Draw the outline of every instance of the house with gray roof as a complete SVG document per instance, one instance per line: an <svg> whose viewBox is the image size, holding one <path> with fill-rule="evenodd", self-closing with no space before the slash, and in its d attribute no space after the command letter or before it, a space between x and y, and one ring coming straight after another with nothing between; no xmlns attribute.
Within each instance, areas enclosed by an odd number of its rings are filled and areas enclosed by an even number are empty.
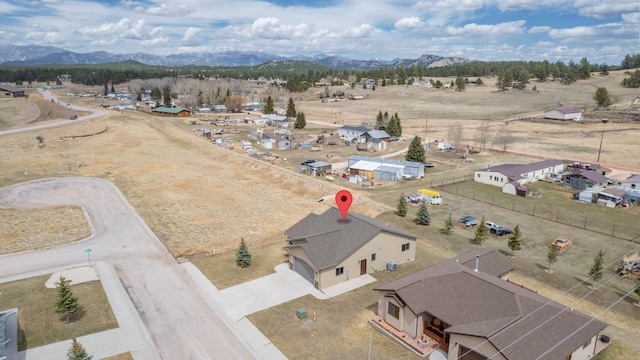
<svg viewBox="0 0 640 360"><path fill-rule="evenodd" d="M381 158L377 157L371 157L356 155L350 155L348 159L348 164L347 168L350 177L360 176L370 179L376 179L392 181L400 181L405 178L414 178L416 179L424 177L424 165L423 163Z"/></svg>
<svg viewBox="0 0 640 360"><path fill-rule="evenodd" d="M505 280L513 268L505 258L494 250L473 250L425 269L374 288L378 295L378 315L370 320L370 325L389 334L388 328L407 337L421 339L447 354L449 360L459 359L472 360L480 359L525 360L556 360L560 359L585 360L594 356L608 344L600 340L599 333L606 328L607 324L540 295L528 289Z"/></svg>
<svg viewBox="0 0 640 360"><path fill-rule="evenodd" d="M2 94L6 96L15 97L23 97L25 96L25 92L24 88L20 88L16 87L6 84L0 84L0 94Z"/></svg>
<svg viewBox="0 0 640 360"><path fill-rule="evenodd" d="M343 222L341 212L337 208L332 207L321 214L310 214L285 231L290 267L321 290L368 273L386 269L390 261L400 264L415 260L416 242L417 236L395 228L375 219L350 211Z"/></svg>
<svg viewBox="0 0 640 360"><path fill-rule="evenodd" d="M154 115L170 116L183 117L190 117L190 112L188 109L181 107L156 107L151 110Z"/></svg>
<svg viewBox="0 0 640 360"><path fill-rule="evenodd" d="M620 181L620 186L627 188L632 189L640 190L640 174L636 174L631 176L626 179Z"/></svg>
<svg viewBox="0 0 640 360"><path fill-rule="evenodd" d="M359 139L366 133L372 129L362 126L342 125L338 130L338 136L348 142L355 141L360 141ZM362 138L361 142L366 142L366 138Z"/></svg>
<svg viewBox="0 0 640 360"><path fill-rule="evenodd" d="M474 171L474 181L493 186L501 187L505 193L516 194L517 183L522 186L528 183L535 182L541 179L561 174L565 170L565 166L564 162L554 159L549 159L529 164L502 164L481 169Z"/></svg>

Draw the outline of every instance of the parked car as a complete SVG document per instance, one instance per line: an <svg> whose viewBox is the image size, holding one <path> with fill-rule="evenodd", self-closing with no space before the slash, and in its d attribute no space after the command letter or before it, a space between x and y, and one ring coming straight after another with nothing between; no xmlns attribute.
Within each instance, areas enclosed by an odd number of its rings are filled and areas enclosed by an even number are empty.
<svg viewBox="0 0 640 360"><path fill-rule="evenodd" d="M306 159L301 162L301 165L307 165L315 162L315 160L313 159Z"/></svg>
<svg viewBox="0 0 640 360"><path fill-rule="evenodd" d="M425 161L424 166L428 168L435 167L435 163L431 162L426 162Z"/></svg>
<svg viewBox="0 0 640 360"><path fill-rule="evenodd" d="M552 246L556 246L557 247L561 250L563 250L569 247L572 243L572 241L568 239L558 237L560 238L556 238L551 244Z"/></svg>
<svg viewBox="0 0 640 360"><path fill-rule="evenodd" d="M71 115L69 119L70 120L77 120L78 116L77 118L77 115Z"/></svg>
<svg viewBox="0 0 640 360"><path fill-rule="evenodd" d="M512 230L508 228L486 220L485 225L490 231L490 232L495 234L499 236L510 234L512 233Z"/></svg>
<svg viewBox="0 0 640 360"><path fill-rule="evenodd" d="M474 216L470 215L464 215L459 218L459 222L464 224L466 227L475 226L478 224L477 220Z"/></svg>

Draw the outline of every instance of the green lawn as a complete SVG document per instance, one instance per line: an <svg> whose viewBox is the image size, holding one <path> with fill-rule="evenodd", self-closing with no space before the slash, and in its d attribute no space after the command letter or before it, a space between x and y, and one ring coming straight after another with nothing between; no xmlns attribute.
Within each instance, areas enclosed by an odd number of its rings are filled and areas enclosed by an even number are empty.
<svg viewBox="0 0 640 360"><path fill-rule="evenodd" d="M19 324L18 347L19 351L103 331L119 327L100 282L94 281L70 286L81 307L71 322L67 323L64 316L55 312L55 302L57 289L50 289L45 287L45 283L50 276L46 275L7 283L0 284L0 309L18 308L18 320Z"/></svg>

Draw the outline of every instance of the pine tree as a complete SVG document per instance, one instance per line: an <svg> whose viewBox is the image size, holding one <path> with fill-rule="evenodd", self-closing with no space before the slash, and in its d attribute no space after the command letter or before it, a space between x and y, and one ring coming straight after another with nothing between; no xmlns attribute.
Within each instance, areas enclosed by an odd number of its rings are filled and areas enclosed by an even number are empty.
<svg viewBox="0 0 640 360"><path fill-rule="evenodd" d="M400 196L397 207L397 215L401 217L405 217L407 213L407 205L405 199L404 193L403 192Z"/></svg>
<svg viewBox="0 0 640 360"><path fill-rule="evenodd" d="M270 97L272 96L268 96L265 103L263 110L263 113L266 114L274 114L274 103L272 98Z"/></svg>
<svg viewBox="0 0 640 360"><path fill-rule="evenodd" d="M604 87L598 87L593 98L596 101L598 108L605 107L603 108L609 107L612 103L611 99L606 88Z"/></svg>
<svg viewBox="0 0 640 360"><path fill-rule="evenodd" d="M400 131L399 130L396 118L393 116L392 116L388 123L386 128L385 130L389 136L399 136L396 134Z"/></svg>
<svg viewBox="0 0 640 360"><path fill-rule="evenodd" d="M73 338L71 346L68 351L67 354L67 360L90 360L94 357L89 355L88 355L83 345L78 342L75 338Z"/></svg>
<svg viewBox="0 0 640 360"><path fill-rule="evenodd" d="M557 257L559 252L559 248L557 246L551 245L548 250L547 258L548 266L548 271L552 273L551 266L551 265L557 262Z"/></svg>
<svg viewBox="0 0 640 360"><path fill-rule="evenodd" d="M293 98L290 97L288 103L286 114L287 117L291 119L295 118L297 114L296 107Z"/></svg>
<svg viewBox="0 0 640 360"><path fill-rule="evenodd" d="M521 250L521 246L522 242L521 236L522 236L518 225L517 225L508 239L508 246L511 250L512 256L515 256L513 252Z"/></svg>
<svg viewBox="0 0 640 360"><path fill-rule="evenodd" d="M425 152L424 148L421 143L421 139L419 136L415 136L409 146L406 157L406 161L411 161L415 162L424 163L425 161Z"/></svg>
<svg viewBox="0 0 640 360"><path fill-rule="evenodd" d="M166 86L163 90L163 102L165 107L171 107L171 93L169 88L167 87Z"/></svg>
<svg viewBox="0 0 640 360"><path fill-rule="evenodd" d="M376 129L381 130L385 130L386 128L386 123L385 123L383 115L381 111L380 110L378 116L377 114L376 123Z"/></svg>
<svg viewBox="0 0 640 360"><path fill-rule="evenodd" d="M294 124L294 128L297 129L303 129L306 125L306 120L304 112L300 112L296 115L296 119Z"/></svg>
<svg viewBox="0 0 640 360"><path fill-rule="evenodd" d="M474 240L473 238L474 243L481 245L488 239L489 234L489 230L486 226L484 217L483 217L478 225L476 230Z"/></svg>
<svg viewBox="0 0 640 360"><path fill-rule="evenodd" d="M104 94L102 95L107 96L108 94L108 86L105 82L104 87Z"/></svg>
<svg viewBox="0 0 640 360"><path fill-rule="evenodd" d="M428 208L424 202L420 207L417 213L415 222L420 225L430 225L431 221L431 217Z"/></svg>
<svg viewBox="0 0 640 360"><path fill-rule="evenodd" d="M243 237L242 239L241 237L241 242L239 247L236 252L236 264L242 268L246 268L250 266L251 266L251 255L246 244Z"/></svg>
<svg viewBox="0 0 640 360"><path fill-rule="evenodd" d="M65 314L67 322L70 322L71 317L77 312L78 308L78 299L74 297L68 281L61 275L56 286L57 287L56 308L57 313Z"/></svg>
<svg viewBox="0 0 640 360"><path fill-rule="evenodd" d="M399 136L398 137L402 135L402 128L401 121L397 113L397 111L394 115L396 120L397 132L395 136Z"/></svg>
<svg viewBox="0 0 640 360"><path fill-rule="evenodd" d="M454 226L454 222L450 213L448 217L445 221L444 223L444 227L439 231L443 234L449 235L453 233Z"/></svg>
<svg viewBox="0 0 640 360"><path fill-rule="evenodd" d="M601 248L595 257L594 256L594 261L589 273L590 278L593 279L593 287L595 288L598 281L602 279L603 275L603 262L604 252Z"/></svg>
<svg viewBox="0 0 640 360"><path fill-rule="evenodd" d="M116 92L114 86L112 82L111 87L111 93L115 93Z"/></svg>

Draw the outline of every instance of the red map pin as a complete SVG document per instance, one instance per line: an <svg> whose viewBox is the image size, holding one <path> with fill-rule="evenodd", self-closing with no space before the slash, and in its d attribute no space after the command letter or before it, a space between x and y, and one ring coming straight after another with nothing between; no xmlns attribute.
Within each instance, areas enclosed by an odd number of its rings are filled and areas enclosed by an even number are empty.
<svg viewBox="0 0 640 360"><path fill-rule="evenodd" d="M346 220L346 216L349 208L352 203L352 195L349 191L345 190L341 190L336 194L335 199L335 201L342 215L342 220L344 221Z"/></svg>

